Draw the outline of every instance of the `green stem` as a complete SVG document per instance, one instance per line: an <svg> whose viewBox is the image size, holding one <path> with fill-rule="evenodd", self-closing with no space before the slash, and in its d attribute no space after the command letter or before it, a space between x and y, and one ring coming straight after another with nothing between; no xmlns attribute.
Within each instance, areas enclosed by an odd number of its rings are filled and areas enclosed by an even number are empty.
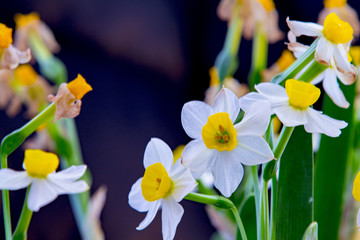
<svg viewBox="0 0 360 240"><path fill-rule="evenodd" d="M314 60L313 59L306 69L306 71L300 76L296 78L301 81L310 82L325 70L328 68L325 65L321 64Z"/></svg>
<svg viewBox="0 0 360 240"><path fill-rule="evenodd" d="M269 212L268 193L268 183L264 181L263 182L262 186L261 199L261 216L259 216L261 220L261 239L269 239Z"/></svg>
<svg viewBox="0 0 360 240"><path fill-rule="evenodd" d="M251 90L252 91L256 91L255 90L254 86L259 83L260 83L261 79L261 72L265 69L267 65L268 43L267 37L265 33L261 29L260 25L257 25L254 36L253 40L252 53L252 62L251 69L249 77L249 86Z"/></svg>
<svg viewBox="0 0 360 240"><path fill-rule="evenodd" d="M8 135L3 139L1 144L0 151L1 167L2 169L7 168L8 164L7 163L7 157L23 143L28 136L35 132L37 128L54 117L55 112L56 108L54 104L51 104L34 118L22 127L14 131ZM11 216L10 209L10 203L9 194L8 190L3 190L2 193L3 206L3 210L5 230L5 235L7 240L13 239L12 238Z"/></svg>
<svg viewBox="0 0 360 240"><path fill-rule="evenodd" d="M255 207L257 219L257 238L260 240L261 240L260 236L261 224L259 216L258 218L260 211L260 194L259 187L258 170L256 164L255 166L251 166L253 182L254 191L255 203Z"/></svg>
<svg viewBox="0 0 360 240"><path fill-rule="evenodd" d="M317 38L310 46L306 51L306 52L301 55L296 61L283 72L275 76L271 81L273 83L280 84L278 85L283 85L286 80L289 79L293 78L307 65L313 60L314 60L314 56L315 50L316 49L319 38Z"/></svg>
<svg viewBox="0 0 360 240"><path fill-rule="evenodd" d="M275 240L276 232L275 234L276 224L276 218L277 210L276 208L278 200L277 196L278 186L276 175L272 177L272 182L271 201L271 240Z"/></svg>
<svg viewBox="0 0 360 240"><path fill-rule="evenodd" d="M225 209L229 209L233 214L237 223L241 236L243 240L247 240L247 238L243 224L237 209L232 201L224 197L215 195L209 195L194 193L188 193L190 194L186 195L184 199L200 203L213 205L217 207Z"/></svg>
<svg viewBox="0 0 360 240"><path fill-rule="evenodd" d="M33 212L32 211L28 209L27 204L30 187L28 187L27 190L24 203L20 217L15 231L13 237L14 240L20 240L27 239L27 233L28 229L32 216Z"/></svg>

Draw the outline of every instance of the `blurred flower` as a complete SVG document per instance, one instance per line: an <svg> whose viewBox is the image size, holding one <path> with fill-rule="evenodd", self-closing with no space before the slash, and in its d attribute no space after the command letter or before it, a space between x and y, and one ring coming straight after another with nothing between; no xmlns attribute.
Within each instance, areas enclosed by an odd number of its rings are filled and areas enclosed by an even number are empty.
<svg viewBox="0 0 360 240"><path fill-rule="evenodd" d="M353 183L353 189L352 193L354 198L359 202L360 202L360 172L358 172ZM360 208L357 215L357 226L359 229L360 225Z"/></svg>
<svg viewBox="0 0 360 240"><path fill-rule="evenodd" d="M9 169L0 169L0 189L16 190L24 188L30 185L27 206L32 211L37 211L44 206L56 199L58 195L79 193L88 190L88 185L83 181L75 181L78 179L86 172L86 165L74 166L59 172L55 172L59 165L59 159L56 154L44 152L40 150L26 150L23 166L26 171L16 171Z"/></svg>
<svg viewBox="0 0 360 240"><path fill-rule="evenodd" d="M223 240L231 240L236 239L236 230L237 232L236 226L231 220L230 221L227 215L222 211L217 210L216 208L210 205L207 205L206 208L205 208L211 223L213 226L221 236Z"/></svg>
<svg viewBox="0 0 360 240"><path fill-rule="evenodd" d="M324 0L324 9L319 13L318 22L319 24L323 25L326 18L329 14L333 12L338 15L341 19L349 23L352 27L354 31L354 34L355 38L358 38L360 33L360 23L359 21L357 12L351 7L347 4L347 0Z"/></svg>
<svg viewBox="0 0 360 240"><path fill-rule="evenodd" d="M67 84L65 83L61 84L58 92L56 96L50 95L48 96L48 100L55 103L56 107L56 111L54 121L56 121L62 118L73 118L79 115L81 107L82 102L81 101L82 97L88 92L92 90L92 88L80 74L78 74L77 78Z"/></svg>
<svg viewBox="0 0 360 240"><path fill-rule="evenodd" d="M215 67L211 67L209 71L210 79L210 85L208 89L207 90L206 89L204 102L205 102L210 105L211 105L214 99L218 93L221 86L220 87L220 82L217 69ZM249 92L249 90L246 84L242 84L240 83L235 79L231 77L228 77L224 79L223 86L224 87L232 91L237 97L241 97L247 93Z"/></svg>
<svg viewBox="0 0 360 240"><path fill-rule="evenodd" d="M316 102L320 95L320 89L309 83L304 82L292 79L290 79L285 82L285 88L276 84L270 83L262 83L254 87L259 93L249 93L240 100L243 105L249 105L257 101L261 102L265 100L270 102L273 114L275 113L284 126L291 127L302 125L304 125L306 131L310 133L322 133L332 137L338 137L341 133L340 129L345 128L348 123L334 119L310 107L310 106Z"/></svg>
<svg viewBox="0 0 360 240"><path fill-rule="evenodd" d="M153 138L147 145L144 156L144 164L145 170L144 177L137 180L132 187L128 197L129 199L129 205L138 211L143 212L148 212L145 218L136 229L141 231L148 226L153 220L160 207L162 208L162 229L163 239L173 239L176 231L177 226L180 221L184 211L182 207L179 203L183 198L195 188L196 182L191 175L190 171L183 166L179 160L173 166L173 155L170 149L166 143L159 139Z"/></svg>
<svg viewBox="0 0 360 240"><path fill-rule="evenodd" d="M45 151L54 151L55 149L54 143L52 139L49 134L45 124L42 124L35 132L33 137L29 138L25 141L23 145L23 149L39 149Z"/></svg>
<svg viewBox="0 0 360 240"><path fill-rule="evenodd" d="M323 88L327 94L332 100L336 105L342 108L347 108L351 105L346 99L337 81L338 78L343 84L348 85L353 83L352 80L348 78L348 75L345 75L338 71L336 67L334 58L330 58L330 66L317 76L313 79L311 83L315 85L322 81ZM298 58L308 49L308 46L298 43L295 36L289 32L288 36L289 36L290 43L288 43L289 50L293 51L294 55ZM349 55L347 59L351 61L351 57ZM308 67L304 67L305 70Z"/></svg>
<svg viewBox="0 0 360 240"><path fill-rule="evenodd" d="M241 0L243 1L235 0L222 0L219 4L217 12L220 19L226 21L230 21L233 14L239 14L239 17L244 20L243 34L246 39L252 39L256 27L259 26L261 30L265 33L270 43L274 43L278 41L283 38L283 34L278 26L278 14L275 8L275 3L271 0ZM233 11L239 6L239 12Z"/></svg>
<svg viewBox="0 0 360 240"><path fill-rule="evenodd" d="M174 165L176 161L180 159L183 151L185 147L185 145L180 145L174 149L173 152L173 163Z"/></svg>
<svg viewBox="0 0 360 240"><path fill-rule="evenodd" d="M6 113L9 117L13 117L14 116L20 111L21 105L21 99L17 96L16 96L14 91L12 88L11 83L13 79L13 71L4 69L5 70L0 70L0 109L6 109Z"/></svg>
<svg viewBox="0 0 360 240"><path fill-rule="evenodd" d="M0 69L5 69L12 70L16 68L20 63L26 63L30 61L31 57L30 49L26 49L24 52L20 51L12 45L13 40L12 35L12 29L1 23L0 24Z"/></svg>
<svg viewBox="0 0 360 240"><path fill-rule="evenodd" d="M296 60L294 56L290 51L286 50L284 50L279 58L272 66L267 69L263 70L262 75L262 81L265 82L270 82L273 77L287 69L292 63Z"/></svg>
<svg viewBox="0 0 360 240"><path fill-rule="evenodd" d="M186 145L182 157L182 162L184 166L188 167L195 178L200 178L205 171L210 169L214 178L214 185L224 196L229 197L235 190L241 182L244 172L242 164L249 165L255 165L264 163L273 159L273 154L266 141L262 137L267 129L270 119L270 106L266 103L256 103L247 109L245 109L245 115L241 122L233 125L240 111L240 104L238 98L230 90L223 88L219 93L211 106L203 102L197 101L190 101L183 106L181 117L183 127L188 136L194 139Z"/></svg>
<svg viewBox="0 0 360 240"><path fill-rule="evenodd" d="M350 84L354 82L358 73L356 68L349 62L347 53L352 39L353 39L353 30L349 23L341 20L335 13L331 13L326 18L323 26L313 23L308 23L297 21L291 21L287 17L287 22L291 32L295 34L295 36L299 36L303 35L315 37L320 37L315 52L315 60L327 66L331 64L333 68L338 70L338 75L342 75L342 80L348 84Z"/></svg>
<svg viewBox="0 0 360 240"><path fill-rule="evenodd" d="M25 50L25 49L29 48L29 42L30 34L36 34L43 42L50 52L55 53L59 51L60 47L55 38L52 32L48 26L44 22L40 20L40 16L37 13L33 12L32 13L23 15L24 14L16 14L14 18L16 24L15 41L15 46L21 50Z"/></svg>

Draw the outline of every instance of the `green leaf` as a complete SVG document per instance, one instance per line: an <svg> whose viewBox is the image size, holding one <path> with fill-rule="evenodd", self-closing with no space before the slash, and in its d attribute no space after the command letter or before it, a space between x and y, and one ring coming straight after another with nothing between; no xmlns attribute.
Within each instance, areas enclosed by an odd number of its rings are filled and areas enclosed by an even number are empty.
<svg viewBox="0 0 360 240"><path fill-rule="evenodd" d="M243 220L244 227L247 235L248 240L256 240L257 238L256 219L256 214L253 214L256 212L255 205L255 198L253 194L251 194L246 200L243 204L240 209L240 215Z"/></svg>
<svg viewBox="0 0 360 240"><path fill-rule="evenodd" d="M353 142L354 132L353 118L354 116L353 105L355 93L355 84L349 86L345 86L340 83L343 92L350 105L348 109L338 108L326 94L324 99L323 110L325 114L337 119L346 121L349 125L344 129L339 137L333 138L322 135L321 140L320 147L316 157L315 176L315 190L314 194L315 204L315 219L319 225L319 239L324 239L329 240L334 239L338 239L339 229L343 208L344 197L347 167L352 165L349 159L349 152Z"/></svg>
<svg viewBox="0 0 360 240"><path fill-rule="evenodd" d="M312 139L311 134L305 132L303 125L295 128L280 160L280 167L278 189L278 199L276 224L276 239L278 240L301 239L306 229L313 220L313 158Z"/></svg>

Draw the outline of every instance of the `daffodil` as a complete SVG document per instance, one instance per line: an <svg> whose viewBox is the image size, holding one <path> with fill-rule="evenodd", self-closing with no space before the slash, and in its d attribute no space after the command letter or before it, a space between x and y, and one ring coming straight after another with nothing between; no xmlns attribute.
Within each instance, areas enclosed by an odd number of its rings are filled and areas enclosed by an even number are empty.
<svg viewBox="0 0 360 240"><path fill-rule="evenodd" d="M141 231L148 226L153 220L157 212L161 206L162 212L162 229L163 239L173 239L178 225L184 212L182 206L178 203L189 193L196 187L196 182L191 175L190 171L183 166L179 160L173 166L173 155L171 150L166 143L159 139L153 138L147 145L144 156L144 162L145 172L143 177L137 180L132 187L128 197L130 206L141 212L148 212L145 218L136 229Z"/></svg>
<svg viewBox="0 0 360 240"><path fill-rule="evenodd" d="M290 79L285 82L285 88L279 85L271 83L262 83L254 87L259 93L251 93L240 99L243 105L249 105L257 101L262 101L266 100L270 102L271 106L272 112L276 114L279 119L285 126L290 127L304 125L306 131L310 133L322 133L332 137L337 137L342 133L339 131L347 126L346 122L334 119L310 107L312 105L317 101L320 95L320 89L310 83L308 83L292 79Z"/></svg>
<svg viewBox="0 0 360 240"><path fill-rule="evenodd" d="M14 18L16 24L15 41L15 46L21 50L25 50L30 46L29 42L30 34L36 34L43 42L50 52L55 53L59 51L60 47L55 38L51 30L44 22L40 20L39 13L34 12L27 14L16 14Z"/></svg>
<svg viewBox="0 0 360 240"><path fill-rule="evenodd" d="M338 78L343 84L348 85L353 83L351 79L349 79L347 75L342 74L336 67L334 58L331 58L329 67L327 68L310 82L315 85L321 82L326 93L332 100L336 105L342 108L348 108L350 104L347 101L337 81ZM308 46L301 44L296 41L296 37L289 32L289 37L290 43L288 43L288 47L294 54L297 58L301 56L308 48ZM348 60L352 60L349 57ZM308 67L304 67L304 71L305 69Z"/></svg>
<svg viewBox="0 0 360 240"><path fill-rule="evenodd" d="M0 69L5 69L12 70L16 68L19 64L23 64L29 62L31 58L31 54L30 49L24 49L24 51L21 51L16 48L12 45L13 40L12 33L12 29L1 23L0 24Z"/></svg>
<svg viewBox="0 0 360 240"><path fill-rule="evenodd" d="M263 136L268 126L270 119L270 106L267 102L255 103L245 110L244 118L238 123L234 124L240 111L240 104L238 98L230 90L223 88L215 99L211 106L203 102L197 101L191 101L185 104L182 110L181 117L183 127L188 136L194 139L187 144L182 155L182 163L189 168L194 177L198 179L209 169L210 169L214 178L214 185L224 196L228 197L235 191L242 179L244 172L242 164L249 165L255 165L264 163L273 159L273 154Z"/></svg>
<svg viewBox="0 0 360 240"><path fill-rule="evenodd" d="M296 36L304 35L314 37L320 37L315 51L315 60L327 66L332 65L334 69L337 69L338 74L342 75L341 79L348 84L350 84L354 82L358 73L357 69L349 62L347 53L353 38L353 29L350 24L342 20L334 13L330 13L326 18L323 26L313 23L308 23L297 21L291 21L287 17L287 22L290 29Z"/></svg>
<svg viewBox="0 0 360 240"><path fill-rule="evenodd" d="M59 90L56 96L50 95L48 96L48 100L56 105L56 109L54 121L63 118L73 118L79 115L81 107L82 102L81 100L86 93L92 90L92 88L80 74L78 74L77 78L72 81L68 83L64 83L60 85Z"/></svg>
<svg viewBox="0 0 360 240"><path fill-rule="evenodd" d="M329 14L333 12L337 14L340 18L349 23L352 27L354 31L354 34L355 38L358 38L360 33L360 23L359 21L357 12L352 7L347 4L347 0L325 0L323 1L324 5L324 9L319 13L318 22L318 23L322 25Z"/></svg>
<svg viewBox="0 0 360 240"><path fill-rule="evenodd" d="M27 204L28 208L32 211L37 211L44 206L56 199L58 195L80 193L85 191L89 188L86 182L82 181L75 181L78 179L86 172L86 165L74 166L62 171L55 172L59 165L59 159L56 154L44 152L40 150L26 150L23 166L26 171L15 171L11 169L0 169L0 189L15 190L25 188L30 185L30 187Z"/></svg>

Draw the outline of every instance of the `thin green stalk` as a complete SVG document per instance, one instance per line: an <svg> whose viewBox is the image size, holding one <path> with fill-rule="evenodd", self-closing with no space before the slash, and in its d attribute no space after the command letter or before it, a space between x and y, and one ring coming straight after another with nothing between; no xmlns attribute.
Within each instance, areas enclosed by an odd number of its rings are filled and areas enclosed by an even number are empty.
<svg viewBox="0 0 360 240"><path fill-rule="evenodd" d="M44 123L50 121L50 119L54 117L55 112L56 108L54 104L50 104L50 105L35 117L22 127L14 131L5 137L2 141L0 149L1 163L1 169L7 168L8 164L7 163L7 157L22 144L29 135L36 131L36 129ZM2 190L3 211L5 231L5 235L7 240L12 240L12 232L11 219L9 194L8 190Z"/></svg>
<svg viewBox="0 0 360 240"><path fill-rule="evenodd" d="M190 194L186 195L184 199L200 203L213 205L217 207L225 209L229 209L233 214L237 223L241 236L243 240L247 240L247 238L243 224L237 209L233 202L230 200L224 197L216 195L209 195L194 193L188 193Z"/></svg>
<svg viewBox="0 0 360 240"><path fill-rule="evenodd" d="M271 201L271 240L275 240L276 232L275 234L276 224L276 219L277 209L275 209L277 205L278 200L277 197L278 186L276 175L272 177L272 182Z"/></svg>
<svg viewBox="0 0 360 240"><path fill-rule="evenodd" d="M32 216L33 212L32 211L28 209L27 204L30 187L28 187L27 190L23 206L21 214L15 231L13 235L13 239L16 240L20 240L27 239L27 233L28 229Z"/></svg>
<svg viewBox="0 0 360 240"><path fill-rule="evenodd" d="M261 199L261 217L260 215L261 223L261 239L269 239L270 235L269 234L269 211L268 192L268 183L264 181L263 182L262 186Z"/></svg>
<svg viewBox="0 0 360 240"><path fill-rule="evenodd" d="M258 218L260 211L260 194L259 187L258 170L256 164L255 166L251 166L253 182L254 192L255 201L255 205L257 220L257 238L260 240L261 240L260 236L261 224L259 216Z"/></svg>
<svg viewBox="0 0 360 240"><path fill-rule="evenodd" d="M325 70L327 69L327 66L324 65L319 63L315 60L311 61L311 62L306 69L297 79L302 81L309 82L310 82Z"/></svg>

